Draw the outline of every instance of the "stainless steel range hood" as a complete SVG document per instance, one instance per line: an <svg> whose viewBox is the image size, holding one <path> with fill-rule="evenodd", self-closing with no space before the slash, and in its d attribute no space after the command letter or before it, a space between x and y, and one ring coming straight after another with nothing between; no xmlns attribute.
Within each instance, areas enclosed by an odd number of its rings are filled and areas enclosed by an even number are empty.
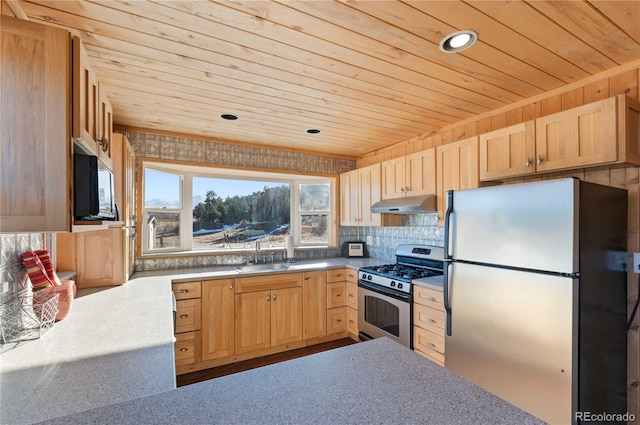
<svg viewBox="0 0 640 425"><path fill-rule="evenodd" d="M425 196L416 196L383 200L372 205L371 210L372 213L398 214L415 214L432 212L436 211L436 195L427 195Z"/></svg>

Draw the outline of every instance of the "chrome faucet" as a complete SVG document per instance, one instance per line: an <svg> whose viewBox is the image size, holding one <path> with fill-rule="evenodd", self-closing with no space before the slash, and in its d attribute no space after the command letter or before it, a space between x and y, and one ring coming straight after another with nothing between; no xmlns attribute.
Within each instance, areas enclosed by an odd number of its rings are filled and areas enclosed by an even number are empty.
<svg viewBox="0 0 640 425"><path fill-rule="evenodd" d="M260 247L260 243L257 239L255 245L255 255L254 262L257 264L259 261L258 254L259 256Z"/></svg>

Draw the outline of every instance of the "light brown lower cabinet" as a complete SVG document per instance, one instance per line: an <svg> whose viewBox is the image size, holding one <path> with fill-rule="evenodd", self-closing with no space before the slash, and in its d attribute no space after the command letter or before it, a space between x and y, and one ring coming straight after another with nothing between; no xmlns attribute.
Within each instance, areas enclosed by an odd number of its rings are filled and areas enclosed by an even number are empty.
<svg viewBox="0 0 640 425"><path fill-rule="evenodd" d="M444 367L445 363L445 338L446 316L444 308L442 291L414 285L413 328L414 351L420 354L424 357Z"/></svg>
<svg viewBox="0 0 640 425"><path fill-rule="evenodd" d="M235 283L234 279L217 279L202 281L202 360L212 360L233 355L235 352L235 321L234 291Z"/></svg>
<svg viewBox="0 0 640 425"><path fill-rule="evenodd" d="M332 269L299 273L277 273L195 281L176 282L171 285L178 303L177 332L175 346L176 371L178 375L346 337L357 338L357 299L349 299L349 293L354 291L357 272L349 269ZM328 285L328 280L343 279ZM194 318L199 313L200 321Z"/></svg>
<svg viewBox="0 0 640 425"><path fill-rule="evenodd" d="M56 268L60 271L77 271L77 278L76 283L78 288L86 288L121 285L127 281L128 274L124 254L124 245L127 239L126 230L121 226L101 230L72 233L60 233L56 235L56 245L57 249L56 262Z"/></svg>

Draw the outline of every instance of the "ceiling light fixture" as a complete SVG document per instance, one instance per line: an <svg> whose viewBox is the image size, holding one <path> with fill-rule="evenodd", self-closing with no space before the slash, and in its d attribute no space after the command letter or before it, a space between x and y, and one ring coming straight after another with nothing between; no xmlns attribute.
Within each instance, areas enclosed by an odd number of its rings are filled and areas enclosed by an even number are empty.
<svg viewBox="0 0 640 425"><path fill-rule="evenodd" d="M448 53L456 53L464 50L468 48L476 42L478 38L478 34L471 30L463 30L450 34L441 40L439 47L441 51Z"/></svg>
<svg viewBox="0 0 640 425"><path fill-rule="evenodd" d="M231 114L224 114L220 115L221 118L227 120L236 120L239 118L235 115Z"/></svg>
<svg viewBox="0 0 640 425"><path fill-rule="evenodd" d="M316 134L321 133L321 130L317 129L310 129L306 130L307 133L312 134Z"/></svg>

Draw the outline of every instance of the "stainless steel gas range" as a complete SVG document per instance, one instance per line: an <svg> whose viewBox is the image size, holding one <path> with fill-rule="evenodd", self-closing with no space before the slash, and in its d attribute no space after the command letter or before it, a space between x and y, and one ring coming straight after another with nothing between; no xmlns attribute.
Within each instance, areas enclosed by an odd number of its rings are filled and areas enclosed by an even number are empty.
<svg viewBox="0 0 640 425"><path fill-rule="evenodd" d="M435 278L441 279L443 272L443 248L425 245L404 244L398 246L396 250L396 263L377 266L360 268L358 275L358 293L359 303L358 316L359 336L361 340L365 340L385 336L409 348L413 348L412 334L412 325L413 281L417 279Z"/></svg>

